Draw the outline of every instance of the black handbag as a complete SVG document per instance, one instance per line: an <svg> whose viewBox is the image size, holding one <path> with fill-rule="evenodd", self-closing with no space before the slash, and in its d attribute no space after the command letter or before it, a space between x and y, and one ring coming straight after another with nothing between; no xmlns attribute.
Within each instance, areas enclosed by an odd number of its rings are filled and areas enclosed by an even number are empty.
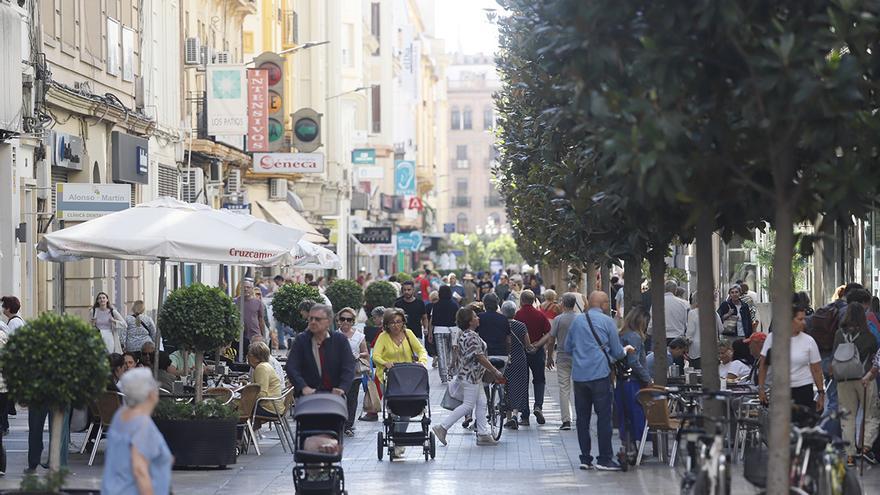
<svg viewBox="0 0 880 495"><path fill-rule="evenodd" d="M625 362L625 357L618 360L612 360L602 344L595 330L588 312L584 312L584 316L585 316L593 336L606 358L611 372L617 380L623 381L630 378L632 375L632 370Z"/></svg>

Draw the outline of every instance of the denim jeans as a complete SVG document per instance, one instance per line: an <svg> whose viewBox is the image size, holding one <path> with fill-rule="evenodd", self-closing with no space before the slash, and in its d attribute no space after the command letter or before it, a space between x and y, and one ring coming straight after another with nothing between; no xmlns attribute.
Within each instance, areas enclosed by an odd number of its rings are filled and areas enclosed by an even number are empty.
<svg viewBox="0 0 880 495"><path fill-rule="evenodd" d="M279 322L276 326L277 328L279 345L279 349L287 349L287 342L288 338L295 338L295 333L292 328Z"/></svg>
<svg viewBox="0 0 880 495"><path fill-rule="evenodd" d="M830 354L821 358L821 364L826 384L826 390L825 403L823 415L827 415L838 410L838 403L837 382L831 378L830 371L833 355ZM840 421L836 419L829 419L825 424L824 429L830 434L840 438L842 431Z"/></svg>
<svg viewBox="0 0 880 495"><path fill-rule="evenodd" d="M581 450L580 459L582 463L591 463L593 459L591 452L590 426L592 411L595 410L597 417L597 431L599 450L598 463L607 464L611 462L613 457L612 446L612 389L610 379L608 377L595 380L582 382L574 381L575 410L577 415L576 424L579 445Z"/></svg>
<svg viewBox="0 0 880 495"><path fill-rule="evenodd" d="M51 427L51 418L48 409L32 407L28 409L28 467L34 469L40 465L43 447L43 427L47 418L50 418L50 443L52 435L56 434ZM68 455L70 436L69 428L70 422L70 410L68 407L64 412L64 419L62 420L60 465L63 467L68 465Z"/></svg>
<svg viewBox="0 0 880 495"><path fill-rule="evenodd" d="M546 359L545 350L542 348L533 354L527 354L527 363L533 377L534 405L534 410L542 410L543 406L546 380L545 373L545 367ZM528 411L524 411L525 416L528 417Z"/></svg>

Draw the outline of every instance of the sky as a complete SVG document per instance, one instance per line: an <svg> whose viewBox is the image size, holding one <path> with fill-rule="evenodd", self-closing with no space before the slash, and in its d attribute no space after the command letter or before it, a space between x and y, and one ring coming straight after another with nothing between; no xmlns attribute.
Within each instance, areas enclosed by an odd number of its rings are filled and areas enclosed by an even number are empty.
<svg viewBox="0 0 880 495"><path fill-rule="evenodd" d="M450 53L461 52L471 54L478 53L493 54L497 48L497 28L488 21L484 8L495 9L500 9L495 0L440 0L436 2L437 14L437 35L446 41L446 50Z"/></svg>

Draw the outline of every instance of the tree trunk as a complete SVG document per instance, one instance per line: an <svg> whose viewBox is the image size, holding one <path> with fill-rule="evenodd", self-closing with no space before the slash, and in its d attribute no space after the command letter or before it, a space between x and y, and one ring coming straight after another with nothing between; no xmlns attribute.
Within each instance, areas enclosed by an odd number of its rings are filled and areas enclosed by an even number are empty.
<svg viewBox="0 0 880 495"><path fill-rule="evenodd" d="M610 289L610 268L604 263L600 265L599 272L601 282L600 285L600 290L605 292L610 295L611 294Z"/></svg>
<svg viewBox="0 0 880 495"><path fill-rule="evenodd" d="M649 254L651 281L651 294L652 306L651 313L654 360L654 380L657 385L665 386L667 381L667 364L664 289L664 280L666 268L664 248L654 247Z"/></svg>
<svg viewBox="0 0 880 495"><path fill-rule="evenodd" d="M67 449L67 445L62 445L62 430L64 426L65 417L63 408L52 408L50 411L50 423L51 427L50 431L49 460L50 471L57 472L61 469L61 451L62 447Z"/></svg>
<svg viewBox="0 0 880 495"><path fill-rule="evenodd" d="M597 273L595 264L591 262L586 263L584 268L585 280L585 291L587 296L594 291L597 290L596 277Z"/></svg>
<svg viewBox="0 0 880 495"><path fill-rule="evenodd" d="M794 245L792 208L784 197L777 193L775 217L776 239L771 286L772 320L773 324L772 343L772 393L770 408L770 419L768 479L768 493L789 493L791 399L790 364L791 311L792 277L791 263Z"/></svg>
<svg viewBox="0 0 880 495"><path fill-rule="evenodd" d="M195 391L195 402L198 403L202 401L203 393L203 376L204 366L203 359L204 355L203 351L195 351L195 381L194 385Z"/></svg>
<svg viewBox="0 0 880 495"><path fill-rule="evenodd" d="M183 366L181 371L183 376L184 376L188 375L190 370L189 369L188 363L189 351L188 350L184 348L185 349L181 349L181 353L183 361Z"/></svg>
<svg viewBox="0 0 880 495"><path fill-rule="evenodd" d="M708 208L704 208L697 221L696 228L697 268L698 275L697 300L699 321L700 361L702 369L702 382L705 390L719 390L720 386L718 348L718 337L715 320L713 260L712 251L712 243L713 221L712 214ZM706 416L721 417L722 409L721 404L716 400L706 401Z"/></svg>
<svg viewBox="0 0 880 495"><path fill-rule="evenodd" d="M641 303L641 271L642 255L635 255L623 259L624 263L624 313L621 317L625 316L626 312L634 308Z"/></svg>

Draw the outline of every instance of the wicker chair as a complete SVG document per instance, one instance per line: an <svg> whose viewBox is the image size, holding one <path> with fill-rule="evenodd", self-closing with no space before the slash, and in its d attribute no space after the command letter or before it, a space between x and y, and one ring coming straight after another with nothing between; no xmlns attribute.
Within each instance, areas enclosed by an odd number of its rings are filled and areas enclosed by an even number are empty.
<svg viewBox="0 0 880 495"><path fill-rule="evenodd" d="M658 434L674 434L680 428L680 421L670 416L668 401L666 397L659 396L656 392L666 392L666 388L661 386L652 386L640 390L637 395L637 400L642 406L645 413L647 425L644 429L640 444L636 461L636 466L640 465L646 442L649 430L652 430ZM677 448L677 440L673 442L672 452L669 463L670 467L674 466Z"/></svg>
<svg viewBox="0 0 880 495"><path fill-rule="evenodd" d="M212 398L221 403L227 405L231 403L234 396L234 392L230 389L222 387L216 387L212 388L209 388L204 391L205 398Z"/></svg>
<svg viewBox="0 0 880 495"><path fill-rule="evenodd" d="M289 409L289 404L292 404L293 390L295 390L291 387L283 391L281 395L277 397L268 397L258 398L253 409L252 423L261 422L267 422L275 425L283 451L291 454L294 452L293 443L293 439L289 424L286 419L286 413ZM258 406L268 412L272 410L268 406L282 403L283 410L277 411L271 415L258 414Z"/></svg>
<svg viewBox="0 0 880 495"><path fill-rule="evenodd" d="M238 424L244 428L243 437L245 441L244 446L245 453L251 441L253 442L257 455L261 455L258 442L253 427L253 416L257 401L261 388L259 384L252 383L244 386L237 390L240 395L238 406L239 419Z"/></svg>
<svg viewBox="0 0 880 495"><path fill-rule="evenodd" d="M100 396L95 403L94 407L100 420L98 424L98 430L91 453L88 465L92 466L98 450L100 442L109 427L115 413L122 405L122 401L124 394L113 391L105 391ZM86 438L90 436L92 427L90 425Z"/></svg>

